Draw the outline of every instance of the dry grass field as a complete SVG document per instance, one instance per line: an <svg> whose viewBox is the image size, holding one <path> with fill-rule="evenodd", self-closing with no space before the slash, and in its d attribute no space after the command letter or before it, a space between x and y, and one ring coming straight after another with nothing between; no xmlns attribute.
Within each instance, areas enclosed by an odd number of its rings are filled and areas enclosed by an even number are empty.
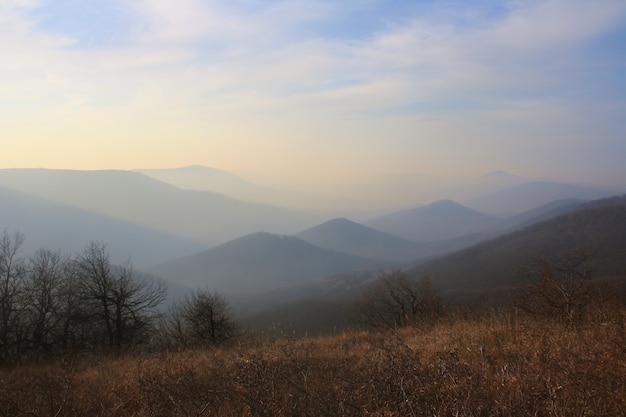
<svg viewBox="0 0 626 417"><path fill-rule="evenodd" d="M606 307L578 326L567 328L561 323L509 313L490 312L478 317L450 317L425 327L403 329L397 332L352 332L330 337L267 342L246 340L213 349L133 354L116 357L75 357L48 363L31 363L0 370L0 416L395 416L626 416L626 308Z"/></svg>

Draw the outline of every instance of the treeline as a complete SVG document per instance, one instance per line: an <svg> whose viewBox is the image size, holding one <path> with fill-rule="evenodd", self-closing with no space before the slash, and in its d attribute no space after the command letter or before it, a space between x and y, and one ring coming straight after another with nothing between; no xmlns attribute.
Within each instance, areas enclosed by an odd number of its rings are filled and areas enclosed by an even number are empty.
<svg viewBox="0 0 626 417"><path fill-rule="evenodd" d="M19 232L12 234L5 230L0 236L0 365L34 357L55 356L70 352L110 353L117 354L140 347L152 350L180 349L219 345L233 337L238 327L231 310L222 295L197 289L181 300L174 301L166 312L163 304L168 294L164 282L135 272L130 261L119 265L113 265L104 243L89 243L80 253L69 255L42 248L27 258L21 255L25 237ZM565 256L535 258L526 268L526 284L510 289L510 306L529 314L553 318L571 327L588 317L593 305L606 303L612 294L601 290L593 281L592 253L575 250ZM427 274L413 275L412 271L392 270L381 272L375 282L364 289L357 298L345 301L344 310L351 312L349 326L373 330L392 330L435 323L452 310ZM307 316L321 319L309 310Z"/></svg>
<svg viewBox="0 0 626 417"><path fill-rule="evenodd" d="M20 232L10 233L5 230L0 237L0 364L16 362L28 357L52 356L70 352L118 353L139 346L171 347L221 343L233 334L235 326L231 313L223 298L216 294L198 290L173 305L167 315L159 309L168 294L165 282L135 273L130 261L120 265L113 264L104 244L93 242L87 245L81 253L70 255L41 248L28 258L20 256L25 238Z"/></svg>

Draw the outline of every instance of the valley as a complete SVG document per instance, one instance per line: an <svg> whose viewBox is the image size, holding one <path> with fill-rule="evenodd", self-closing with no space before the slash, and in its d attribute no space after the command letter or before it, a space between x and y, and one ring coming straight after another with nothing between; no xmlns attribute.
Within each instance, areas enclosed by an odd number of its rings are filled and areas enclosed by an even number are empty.
<svg viewBox="0 0 626 417"><path fill-rule="evenodd" d="M286 308L302 311L286 316L321 317L316 311L320 305L338 309L336 323L349 323L350 310L339 306L350 303L381 271L400 268L413 275L429 273L435 287L454 299L472 303L497 288L500 294L521 282L521 270L531 258L549 254L557 255L577 246L596 252L597 274L602 277L626 276L622 250L626 245L624 197L589 202L594 197L609 196L609 191L553 182L526 180L501 172L458 184L472 183L477 193L488 192L481 197L466 198L483 212L451 200L439 200L356 221L346 217L332 217L342 213L292 209L270 204L244 201L217 192L232 186L237 196L251 198L262 188L225 172L197 166L182 169L130 171L0 170L0 192L4 203L0 209L0 222L10 231L20 230L26 237L25 252L44 247L75 254L91 241L105 244L115 263L131 260L137 269L177 287L176 295L199 287L224 294L242 317L250 317L251 323L263 321L252 316ZM503 203L516 201L512 196L525 200L514 213ZM314 331L321 324L311 324L305 331Z"/></svg>

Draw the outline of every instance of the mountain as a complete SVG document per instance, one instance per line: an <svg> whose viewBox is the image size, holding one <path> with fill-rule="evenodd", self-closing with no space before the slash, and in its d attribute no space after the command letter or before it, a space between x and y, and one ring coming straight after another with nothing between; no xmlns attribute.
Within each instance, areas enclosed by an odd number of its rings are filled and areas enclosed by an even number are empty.
<svg viewBox="0 0 626 417"><path fill-rule="evenodd" d="M239 177L229 172L209 167L198 165L192 165L178 168L152 169L138 169L133 171L176 186L180 188L198 190L214 191L219 192L216 188L224 188L225 190L232 186L236 186L252 185Z"/></svg>
<svg viewBox="0 0 626 417"><path fill-rule="evenodd" d="M385 233L376 230L344 218L336 218L296 234L295 236L317 246L358 256L389 260L409 260L419 256L419 252L423 245Z"/></svg>
<svg viewBox="0 0 626 417"><path fill-rule="evenodd" d="M159 169L141 169L133 171L140 173L157 180L186 190L207 191L225 195L239 200L259 202L260 201L267 202L268 198L261 198L271 192L270 188L263 187L249 182L229 172L209 167L198 165L177 168Z"/></svg>
<svg viewBox="0 0 626 417"><path fill-rule="evenodd" d="M137 267L152 265L160 260L177 257L200 250L204 246L197 242L129 223L49 201L0 187L0 229L5 228L11 232L20 231L26 238L24 248L26 256L40 248L47 248L53 250L61 250L66 253L76 253L82 251L89 242L98 241L106 244L114 262L121 262L130 258Z"/></svg>
<svg viewBox="0 0 626 417"><path fill-rule="evenodd" d="M243 236L211 249L167 262L151 268L150 272L171 280L197 287L203 287L234 295L248 295L260 292L268 292L283 287L294 286L313 279L338 272L366 268L374 268L382 262L321 248L293 236L278 235L261 232Z"/></svg>
<svg viewBox="0 0 626 417"><path fill-rule="evenodd" d="M359 256L396 261L415 261L457 250L506 232L519 229L527 226L573 210L587 200L566 199L556 201L511 217L503 218L491 218L486 223L486 231L473 233L449 239L418 243L376 230L344 218L335 218L294 235L317 246ZM448 207L450 215L455 213L455 204L443 201L432 205L428 209L424 208L422 214L430 210L443 207L443 213ZM457 212L462 215L464 211L461 206Z"/></svg>
<svg viewBox="0 0 626 417"><path fill-rule="evenodd" d="M284 189L280 187L263 185L251 182L230 172L199 165L194 165L179 168L157 169L143 169L134 171L182 189L213 192L250 203L264 204L308 211L314 210L325 211L330 207L335 208L336 200L332 203L327 201L327 197L322 195L306 193L298 189Z"/></svg>
<svg viewBox="0 0 626 417"><path fill-rule="evenodd" d="M383 232L417 242L424 242L451 239L475 233L481 233L493 230L499 223L500 219L471 209L450 200L441 200L428 205L392 213L367 221L365 225Z"/></svg>
<svg viewBox="0 0 626 417"><path fill-rule="evenodd" d="M318 216L307 212L266 205L246 203L217 193L198 191L183 190L136 172L122 171L82 171L31 169L0 169L0 186L18 191L52 202L77 208L104 216L202 242L207 246L221 243L242 235L265 230L278 233L292 233L316 223Z"/></svg>
<svg viewBox="0 0 626 417"><path fill-rule="evenodd" d="M513 216L507 219L503 223L508 225L508 228L515 229L519 229L557 216L574 210L590 200L576 199L560 199Z"/></svg>
<svg viewBox="0 0 626 417"><path fill-rule="evenodd" d="M567 199L572 199L593 200L610 196L614 191L568 184L546 181L533 181L514 185L498 191L479 197L466 200L464 204L474 209L488 213L519 213L547 204L556 200Z"/></svg>
<svg viewBox="0 0 626 417"><path fill-rule="evenodd" d="M469 240L465 242L465 248L422 262L411 268L404 268L410 276L418 276L425 272L430 275L436 288L443 291L447 300L455 302L470 303L479 306L483 303L509 297L512 286L525 282L522 271L534 259L544 256L559 256L578 248L592 252L591 265L593 275L602 283L607 282L626 294L626 195L584 203L577 208L548 220L474 244ZM292 289L275 297L286 302L307 298L315 298L319 300L352 299L360 295L364 287L376 280L377 270L371 269L336 274L305 283L298 289Z"/></svg>
<svg viewBox="0 0 626 417"><path fill-rule="evenodd" d="M528 222L557 214L552 218L504 235L470 246L472 237L426 244L424 249L444 251L464 245L465 249L421 263L417 267L406 269L410 276L418 276L424 272L430 274L436 287L444 292L445 299L449 302L480 307L508 300L512 286L523 281L522 270L535 257L546 255L559 255L577 247L595 250L592 260L593 273L601 284L607 283L623 291L626 285L626 196L584 203L574 200L563 200L554 202L506 220L513 222ZM273 330L290 334L298 330L310 333L327 332L342 328L349 320L350 311L339 307L350 303L361 295L364 287L375 281L379 270L371 269L338 273L303 283L297 288L284 289L273 294L272 303L260 297L247 299L248 313L267 310L250 316L245 324L269 335ZM312 314L319 314L325 322L311 320ZM316 313L323 308L326 313ZM441 247L431 246L441 243Z"/></svg>
<svg viewBox="0 0 626 417"><path fill-rule="evenodd" d="M594 275L599 277L626 276L626 195L587 203L570 212L530 226L425 263L419 266L415 271L425 271L432 275L434 284L441 289L479 289L510 286L519 283L522 279L522 270L533 259L544 256L559 256L577 248L589 251L594 254L592 259Z"/></svg>

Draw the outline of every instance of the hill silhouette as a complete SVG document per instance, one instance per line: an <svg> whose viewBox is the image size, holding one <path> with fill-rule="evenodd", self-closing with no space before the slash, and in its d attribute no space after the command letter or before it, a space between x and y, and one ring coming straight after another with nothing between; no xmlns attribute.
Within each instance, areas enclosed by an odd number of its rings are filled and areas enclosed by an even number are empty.
<svg viewBox="0 0 626 417"><path fill-rule="evenodd" d="M479 197L471 199L465 202L468 207L488 213L520 213L547 204L556 200L571 199L593 200L607 197L615 193L608 190L569 184L560 183L548 181L534 181L519 184Z"/></svg>
<svg viewBox="0 0 626 417"><path fill-rule="evenodd" d="M251 183L230 172L199 165L193 165L178 168L160 169L142 169L134 171L163 182L185 190L208 191L221 194L244 201L265 202L269 199L261 197L265 194L272 193L273 190Z"/></svg>
<svg viewBox="0 0 626 417"><path fill-rule="evenodd" d="M482 233L493 230L498 224L500 219L469 208L450 200L441 200L428 205L392 213L364 222L367 226L402 238L418 242L424 242L450 239L476 233Z"/></svg>
<svg viewBox="0 0 626 417"><path fill-rule="evenodd" d="M521 271L533 259L544 256L561 256L574 249L581 249L593 253L594 274L599 277L626 276L626 195L583 204L573 211L476 245L425 263L418 266L414 271L426 271L432 275L434 284L441 289L458 289L462 288L479 289L498 287L518 284L523 280Z"/></svg>
<svg viewBox="0 0 626 417"><path fill-rule="evenodd" d="M504 222L507 226L509 228L519 229L557 216L574 210L590 200L576 199L559 199L538 207L523 212L508 218Z"/></svg>
<svg viewBox="0 0 626 417"><path fill-rule="evenodd" d="M345 218L336 218L298 233L295 236L315 245L321 247L355 255L365 257L390 260L408 260L420 256L420 250L424 245L381 232Z"/></svg>
<svg viewBox="0 0 626 417"><path fill-rule="evenodd" d="M260 204L247 203L213 192L184 190L135 172L110 170L102 171L85 171L30 169L0 169L0 185L48 201L80 209L104 216L202 242L207 246L218 244L246 234L266 230L278 233L293 233L316 222L318 216L301 211Z"/></svg>
<svg viewBox="0 0 626 417"><path fill-rule="evenodd" d="M545 256L558 256L575 249L590 250L593 254L591 260L594 276L599 282L608 283L619 291L624 291L626 286L626 195L584 203L576 209L566 208L580 203L576 201L560 201L527 214L532 219L532 214L547 215L551 210L572 210L552 218L422 263L406 270L409 275L417 277L424 273L429 274L435 287L444 292L446 300L457 303L480 305L505 302L512 288L526 282L521 271L535 258ZM336 313L331 322L338 328L348 321L349 310L337 307L343 303L349 303L361 294L364 288L375 281L378 273L375 269L341 273L301 284L300 288L294 288L277 295L275 299L283 299L287 304L273 308L250 317L248 323L256 328L298 330L313 333L324 329L324 325L310 321L308 317L324 305ZM281 312L290 311L290 316L281 321ZM266 308L273 306L266 303Z"/></svg>
<svg viewBox="0 0 626 417"><path fill-rule="evenodd" d="M197 287L203 287L234 295L248 295L261 292L269 292L278 288L298 285L311 280L337 272L363 268L369 268L384 262L342 253L318 247L296 237L261 232L243 236L211 249L189 256L182 257L159 265L151 269L151 272L168 279Z"/></svg>
<svg viewBox="0 0 626 417"><path fill-rule="evenodd" d="M49 201L12 190L0 187L0 229L6 228L11 231L20 231L26 238L24 248L27 255L40 248L48 248L52 250L61 250L68 254L82 251L89 242L98 241L107 244L107 249L115 262L122 262L130 257L134 264L139 267L152 265L165 258L173 258L200 250L204 245L195 241L120 220L111 218L84 210Z"/></svg>

